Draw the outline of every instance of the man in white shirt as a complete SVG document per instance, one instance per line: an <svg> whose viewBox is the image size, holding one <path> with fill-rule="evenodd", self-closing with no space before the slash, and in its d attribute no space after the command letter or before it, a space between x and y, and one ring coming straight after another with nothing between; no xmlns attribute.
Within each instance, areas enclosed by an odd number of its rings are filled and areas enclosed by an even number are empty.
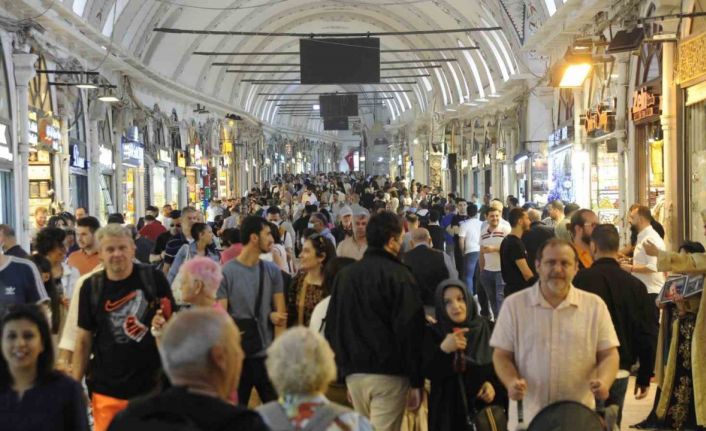
<svg viewBox="0 0 706 431"><path fill-rule="evenodd" d="M207 223L213 227L216 217L223 214L223 209L220 205L219 201L215 199L211 199L209 202L209 205L206 211L206 219Z"/></svg>
<svg viewBox="0 0 706 431"><path fill-rule="evenodd" d="M578 270L578 256L569 242L556 238L547 241L539 248L536 259L539 282L507 298L495 326L489 345L494 348L493 361L496 373L508 391L509 398L514 401L523 400L524 424L530 423L540 410L555 402L567 400L579 402L591 409L595 408L595 398L606 400L619 368L618 339L607 307L600 297L573 287L572 281ZM516 430L518 425L517 402L510 402L508 430Z"/></svg>
<svg viewBox="0 0 706 431"><path fill-rule="evenodd" d="M480 255L479 259L480 269L480 280L488 298L493 312L494 318L497 319L504 297L504 291L505 285L501 271L500 245L505 237L511 230L509 227L501 226L500 222L501 218L501 210L496 207L491 206L488 210L486 216L487 227L481 230L480 243Z"/></svg>
<svg viewBox="0 0 706 431"><path fill-rule="evenodd" d="M630 213L630 224L637 230L638 235L633 254L633 260L632 264L622 264L621 267L626 271L631 273L646 285L648 293L655 299L658 295L665 282L665 278L663 273L657 270L657 257L649 256L645 251L644 245L648 240L658 247L659 250L665 250L666 246L663 240L651 225L651 221L652 217L649 208L642 206L636 206Z"/></svg>
<svg viewBox="0 0 706 431"><path fill-rule="evenodd" d="M459 243L464 260L464 270L465 280L470 294L475 295L474 281L474 277L480 254L480 245L481 227L482 223L478 217L478 209L476 205L471 202L467 208L469 219L462 223L459 228Z"/></svg>

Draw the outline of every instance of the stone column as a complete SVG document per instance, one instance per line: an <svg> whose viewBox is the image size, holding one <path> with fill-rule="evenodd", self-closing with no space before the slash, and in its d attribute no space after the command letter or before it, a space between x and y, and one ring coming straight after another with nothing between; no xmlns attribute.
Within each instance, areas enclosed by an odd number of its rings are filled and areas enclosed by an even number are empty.
<svg viewBox="0 0 706 431"><path fill-rule="evenodd" d="M664 162L665 198L664 204L665 218L665 242L667 250L671 250L681 241L682 231L679 227L680 214L675 204L679 194L678 166L677 124L676 91L674 78L674 61L676 46L673 42L663 43L662 75L661 124L664 140L663 156Z"/></svg>
<svg viewBox="0 0 706 431"><path fill-rule="evenodd" d="M100 147L98 137L98 123L95 119L88 122L88 130L86 147L87 157L89 161L88 170L88 212L95 217L100 217L100 203L102 190L101 189L101 180ZM93 102L96 103L103 103L101 102Z"/></svg>
<svg viewBox="0 0 706 431"><path fill-rule="evenodd" d="M616 66L618 78L615 84L616 92L616 139L618 147L618 155L619 201L619 212L620 222L619 227L623 237L623 241L628 240L627 235L630 231L628 224L627 210L629 209L627 184L630 182L627 177L625 158L627 157L627 136L626 129L628 125L628 120L626 114L630 108L628 96L628 92L629 78L628 74L629 68L629 58L627 54L619 54Z"/></svg>
<svg viewBox="0 0 706 431"><path fill-rule="evenodd" d="M36 75L34 65L38 57L34 54L18 52L13 54L12 58L14 67L14 74L17 93L17 118L19 123L18 146L19 157L15 159L14 171L17 176L19 185L18 189L19 193L17 197L19 201L21 220L18 220L18 242L25 250L29 250L31 232L29 202L29 174L28 170L29 162L29 83Z"/></svg>

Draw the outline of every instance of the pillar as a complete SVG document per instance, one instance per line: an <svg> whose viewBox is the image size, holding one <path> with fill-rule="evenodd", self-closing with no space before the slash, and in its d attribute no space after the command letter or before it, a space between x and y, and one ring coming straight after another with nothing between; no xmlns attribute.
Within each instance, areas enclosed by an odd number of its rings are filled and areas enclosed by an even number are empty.
<svg viewBox="0 0 706 431"><path fill-rule="evenodd" d="M665 243L668 250L672 250L680 242L682 234L678 223L679 215L675 202L678 197L679 182L677 165L678 159L676 104L676 91L674 78L674 59L676 46L674 42L663 43L662 78L662 105L661 124L664 140L664 148L663 152L664 162L665 198L664 208L665 214Z"/></svg>
<svg viewBox="0 0 706 431"><path fill-rule="evenodd" d="M626 114L629 108L628 95L629 78L628 74L629 68L629 58L627 54L620 54L616 65L618 78L616 84L616 136L619 158L618 172L619 184L619 204L620 224L619 226L623 241L629 240L628 235L630 231L628 224L628 217L627 211L629 207L628 198L628 184L633 184L634 180L629 180L627 176L626 163L626 157L629 155L627 137L627 129L629 122ZM622 109L622 107L628 107L627 109Z"/></svg>
<svg viewBox="0 0 706 431"><path fill-rule="evenodd" d="M17 93L17 118L19 123L18 146L19 157L15 159L14 171L18 179L18 196L21 218L18 222L18 242L25 250L29 250L31 233L29 202L29 174L28 170L29 162L29 82L37 75L34 66L38 55L20 52L13 54L14 74Z"/></svg>
<svg viewBox="0 0 706 431"><path fill-rule="evenodd" d="M95 217L100 216L101 184L100 146L98 140L98 123L95 119L88 122L87 151L87 157L89 161L88 172L88 212Z"/></svg>

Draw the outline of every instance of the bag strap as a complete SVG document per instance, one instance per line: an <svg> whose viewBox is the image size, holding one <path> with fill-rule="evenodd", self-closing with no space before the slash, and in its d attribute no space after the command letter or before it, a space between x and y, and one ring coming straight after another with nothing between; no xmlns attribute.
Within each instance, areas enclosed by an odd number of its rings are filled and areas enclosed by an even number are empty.
<svg viewBox="0 0 706 431"><path fill-rule="evenodd" d="M103 270L95 273L90 277L90 304L92 313L95 319L98 315L100 307L100 302L102 295L104 284L105 271Z"/></svg>
<svg viewBox="0 0 706 431"><path fill-rule="evenodd" d="M258 263L259 269L259 280L257 296L255 304L255 307L253 311L253 317L257 320L262 301L262 297L264 288L264 276L265 266L263 261L259 259Z"/></svg>
<svg viewBox="0 0 706 431"><path fill-rule="evenodd" d="M260 406L256 410L265 420L266 424L274 431L295 431L294 427L289 420L283 407L276 401L272 401Z"/></svg>
<svg viewBox="0 0 706 431"><path fill-rule="evenodd" d="M476 410L474 405L470 405L467 398L465 386L465 383L463 379L463 374L457 374L457 379L459 386L464 413L466 420L467 426L472 430L476 430L476 427L474 419L476 415Z"/></svg>
<svg viewBox="0 0 706 431"><path fill-rule="evenodd" d="M148 301L152 301L156 299L157 295L153 270L151 266L140 264L136 264L141 282L146 293L148 297Z"/></svg>
<svg viewBox="0 0 706 431"><path fill-rule="evenodd" d="M342 415L351 412L351 410L345 407L332 403L325 404L318 407L314 415L303 429L302 431L325 431L333 421Z"/></svg>

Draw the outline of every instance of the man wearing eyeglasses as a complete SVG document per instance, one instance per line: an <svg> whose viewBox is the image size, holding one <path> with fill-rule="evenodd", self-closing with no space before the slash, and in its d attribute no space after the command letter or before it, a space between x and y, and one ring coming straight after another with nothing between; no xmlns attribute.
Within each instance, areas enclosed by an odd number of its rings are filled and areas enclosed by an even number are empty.
<svg viewBox="0 0 706 431"><path fill-rule="evenodd" d="M591 267L593 260L590 250L591 235L594 227L598 225L598 217L593 211L586 209L580 209L572 215L569 227L572 237L572 242L578 254L579 260L579 269L586 269Z"/></svg>

